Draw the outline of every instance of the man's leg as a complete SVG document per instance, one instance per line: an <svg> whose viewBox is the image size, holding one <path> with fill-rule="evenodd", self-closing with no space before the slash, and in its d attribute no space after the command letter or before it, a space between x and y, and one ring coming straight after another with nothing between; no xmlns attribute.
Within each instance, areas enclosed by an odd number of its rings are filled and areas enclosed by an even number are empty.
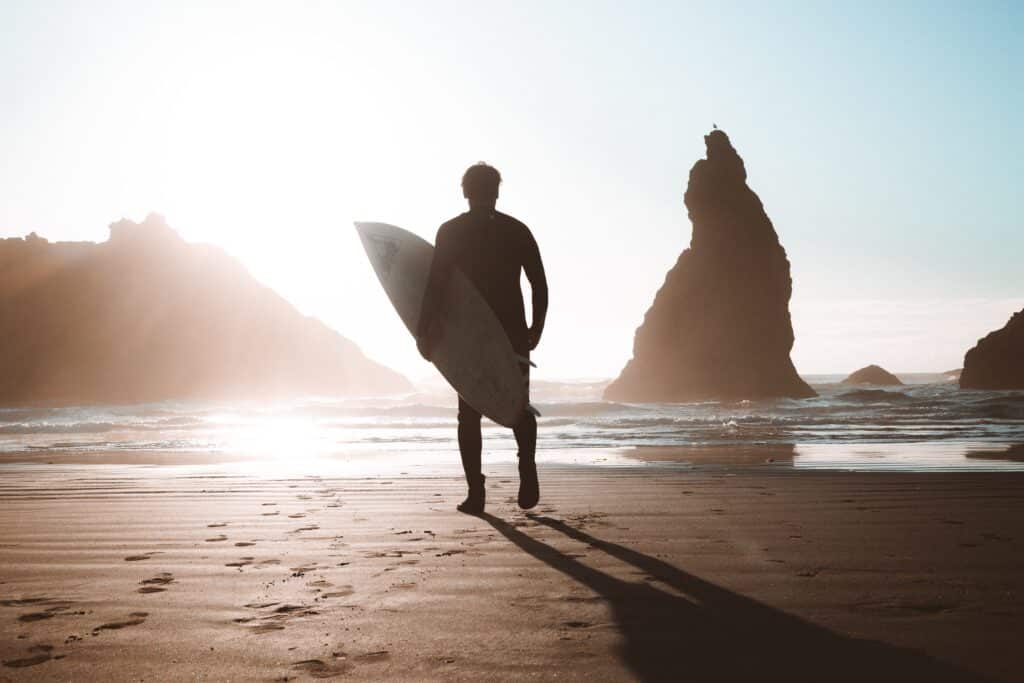
<svg viewBox="0 0 1024 683"><path fill-rule="evenodd" d="M535 462L537 431L537 424L535 415L531 412L525 411L522 417L513 430L518 447L520 486L518 496L518 504L523 509L533 508L539 502L539 484ZM524 366L524 381L527 386L527 396L529 392L529 366Z"/></svg>
<svg viewBox="0 0 1024 683"><path fill-rule="evenodd" d="M481 414L470 406L460 397L458 412L458 440L461 458L469 490L466 500L457 506L458 511L470 514L478 514L484 511L485 500L484 477L481 471L482 438L481 429Z"/></svg>

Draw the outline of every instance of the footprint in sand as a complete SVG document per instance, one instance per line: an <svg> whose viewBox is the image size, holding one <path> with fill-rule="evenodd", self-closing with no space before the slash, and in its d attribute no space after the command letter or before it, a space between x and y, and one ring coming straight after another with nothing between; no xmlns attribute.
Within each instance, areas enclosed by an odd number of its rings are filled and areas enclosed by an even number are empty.
<svg viewBox="0 0 1024 683"><path fill-rule="evenodd" d="M46 644L31 646L28 650L29 655L26 657L3 661L4 667L17 668L21 668L33 666L43 663L55 658L52 654L53 646ZM63 658L63 654L56 657L57 658Z"/></svg>
<svg viewBox="0 0 1024 683"><path fill-rule="evenodd" d="M319 614L316 610L304 605L285 604L278 606L269 614L259 618L259 623L249 628L254 633L259 634L285 629L284 623L290 619ZM244 617L233 620L235 623L246 624L253 622L256 617ZM266 607L277 605L279 603L267 603ZM255 606L252 608L260 608Z"/></svg>
<svg viewBox="0 0 1024 683"><path fill-rule="evenodd" d="M263 505L261 506L275 506L278 504L275 502L266 502L261 504Z"/></svg>
<svg viewBox="0 0 1024 683"><path fill-rule="evenodd" d="M221 534L218 536L206 539L205 538L206 542L219 542L227 540L229 538L225 535Z"/></svg>
<svg viewBox="0 0 1024 683"><path fill-rule="evenodd" d="M216 523L212 523L207 525L208 528L219 528L228 526L228 523L224 522L220 522Z"/></svg>
<svg viewBox="0 0 1024 683"><path fill-rule="evenodd" d="M345 586L335 586L336 590L320 594L320 597L326 599L346 597L354 594L354 588L349 585Z"/></svg>
<svg viewBox="0 0 1024 683"><path fill-rule="evenodd" d="M308 525L310 526L301 527L294 530L289 533L297 533L307 531L311 531L320 529L318 525Z"/></svg>
<svg viewBox="0 0 1024 683"><path fill-rule="evenodd" d="M577 629L583 629L591 627L593 625L589 622L583 621L567 621L562 624L568 628Z"/></svg>
<svg viewBox="0 0 1024 683"><path fill-rule="evenodd" d="M7 599L0 601L0 606L13 606L18 607L39 604L48 604L54 601L53 599L46 597L33 597L35 598L12 599Z"/></svg>
<svg viewBox="0 0 1024 683"><path fill-rule="evenodd" d="M370 652L353 657L354 661L365 662L382 661L390 658L390 653L386 650Z"/></svg>
<svg viewBox="0 0 1024 683"><path fill-rule="evenodd" d="M168 572L162 572L151 578L140 581L141 586L137 592L143 594L147 594L163 592L167 589L164 587L174 582L173 575Z"/></svg>
<svg viewBox="0 0 1024 683"><path fill-rule="evenodd" d="M135 555L131 555L124 558L123 557L124 561L134 562L137 561L144 561L152 558L155 554L160 554L159 551L151 551L146 553Z"/></svg>
<svg viewBox="0 0 1024 683"><path fill-rule="evenodd" d="M328 678L340 676L349 673L354 668L353 665L346 661L344 655L339 653L340 661L336 661L329 663L319 659L313 659L294 662L291 666L292 670L305 673L314 678Z"/></svg>
<svg viewBox="0 0 1024 683"><path fill-rule="evenodd" d="M66 601L55 602L49 599L45 599L46 604L54 603L45 610L37 612L23 614L18 617L18 621L24 623L29 623L52 618L59 615L79 614L84 614L84 612L73 612L69 611L73 603Z"/></svg>
<svg viewBox="0 0 1024 683"><path fill-rule="evenodd" d="M273 512L269 512L261 513L262 516L276 516L280 514L277 510Z"/></svg>
<svg viewBox="0 0 1024 683"><path fill-rule="evenodd" d="M251 541L247 542L245 541L241 541L243 542L236 542L234 545L237 547L247 547L255 545L255 542Z"/></svg>
<svg viewBox="0 0 1024 683"><path fill-rule="evenodd" d="M128 627L139 625L145 622L148 612L134 612L129 614L129 618L120 621L110 622L96 627L92 630L94 635L104 630L117 630Z"/></svg>
<svg viewBox="0 0 1024 683"><path fill-rule="evenodd" d="M305 575L306 573L315 571L320 567L316 562L309 564L290 568L290 571L293 572L292 576L300 577Z"/></svg>
<svg viewBox="0 0 1024 683"><path fill-rule="evenodd" d="M290 604L286 604L276 608L274 611L275 614L294 614L300 612L304 614L315 614L317 613L306 606Z"/></svg>
<svg viewBox="0 0 1024 683"><path fill-rule="evenodd" d="M288 515L288 517L294 519L303 518L307 515L304 513L296 513Z"/></svg>
<svg viewBox="0 0 1024 683"><path fill-rule="evenodd" d="M244 557L237 561L225 564L226 567L241 568L253 564L255 557Z"/></svg>

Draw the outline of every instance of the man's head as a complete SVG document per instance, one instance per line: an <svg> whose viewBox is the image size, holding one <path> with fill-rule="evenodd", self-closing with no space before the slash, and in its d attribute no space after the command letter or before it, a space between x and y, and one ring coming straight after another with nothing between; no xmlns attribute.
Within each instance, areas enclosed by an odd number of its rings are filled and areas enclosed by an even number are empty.
<svg viewBox="0 0 1024 683"><path fill-rule="evenodd" d="M499 186L501 182L501 176L497 169L483 162L478 162L467 169L462 178L463 195L468 201L471 207L494 207L499 194Z"/></svg>

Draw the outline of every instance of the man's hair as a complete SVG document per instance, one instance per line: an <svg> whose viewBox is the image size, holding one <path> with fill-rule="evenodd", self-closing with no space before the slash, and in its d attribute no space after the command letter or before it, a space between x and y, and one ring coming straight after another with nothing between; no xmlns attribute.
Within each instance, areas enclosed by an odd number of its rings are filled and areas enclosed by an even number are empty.
<svg viewBox="0 0 1024 683"><path fill-rule="evenodd" d="M467 169L462 178L461 184L467 199L492 200L498 198L498 189L501 182L501 176L497 169L483 162L478 162Z"/></svg>

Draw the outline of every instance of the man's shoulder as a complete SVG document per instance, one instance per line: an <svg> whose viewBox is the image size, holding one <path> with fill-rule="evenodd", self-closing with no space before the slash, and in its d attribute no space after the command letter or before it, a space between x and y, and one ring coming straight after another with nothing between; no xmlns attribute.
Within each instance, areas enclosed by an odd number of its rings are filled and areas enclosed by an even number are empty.
<svg viewBox="0 0 1024 683"><path fill-rule="evenodd" d="M441 224L439 230L444 230L452 227L464 222L464 218L465 214L460 214L446 221Z"/></svg>
<svg viewBox="0 0 1024 683"><path fill-rule="evenodd" d="M525 235L531 235L532 233L526 224L514 217L504 213L495 211L495 216L508 228L518 233Z"/></svg>
<svg viewBox="0 0 1024 683"><path fill-rule="evenodd" d="M456 216L442 223L438 229L437 233L438 237L445 235L451 235L460 231L466 224L467 212Z"/></svg>
<svg viewBox="0 0 1024 683"><path fill-rule="evenodd" d="M446 221L441 224L441 228L458 225L465 223L469 215L468 212L464 212Z"/></svg>

